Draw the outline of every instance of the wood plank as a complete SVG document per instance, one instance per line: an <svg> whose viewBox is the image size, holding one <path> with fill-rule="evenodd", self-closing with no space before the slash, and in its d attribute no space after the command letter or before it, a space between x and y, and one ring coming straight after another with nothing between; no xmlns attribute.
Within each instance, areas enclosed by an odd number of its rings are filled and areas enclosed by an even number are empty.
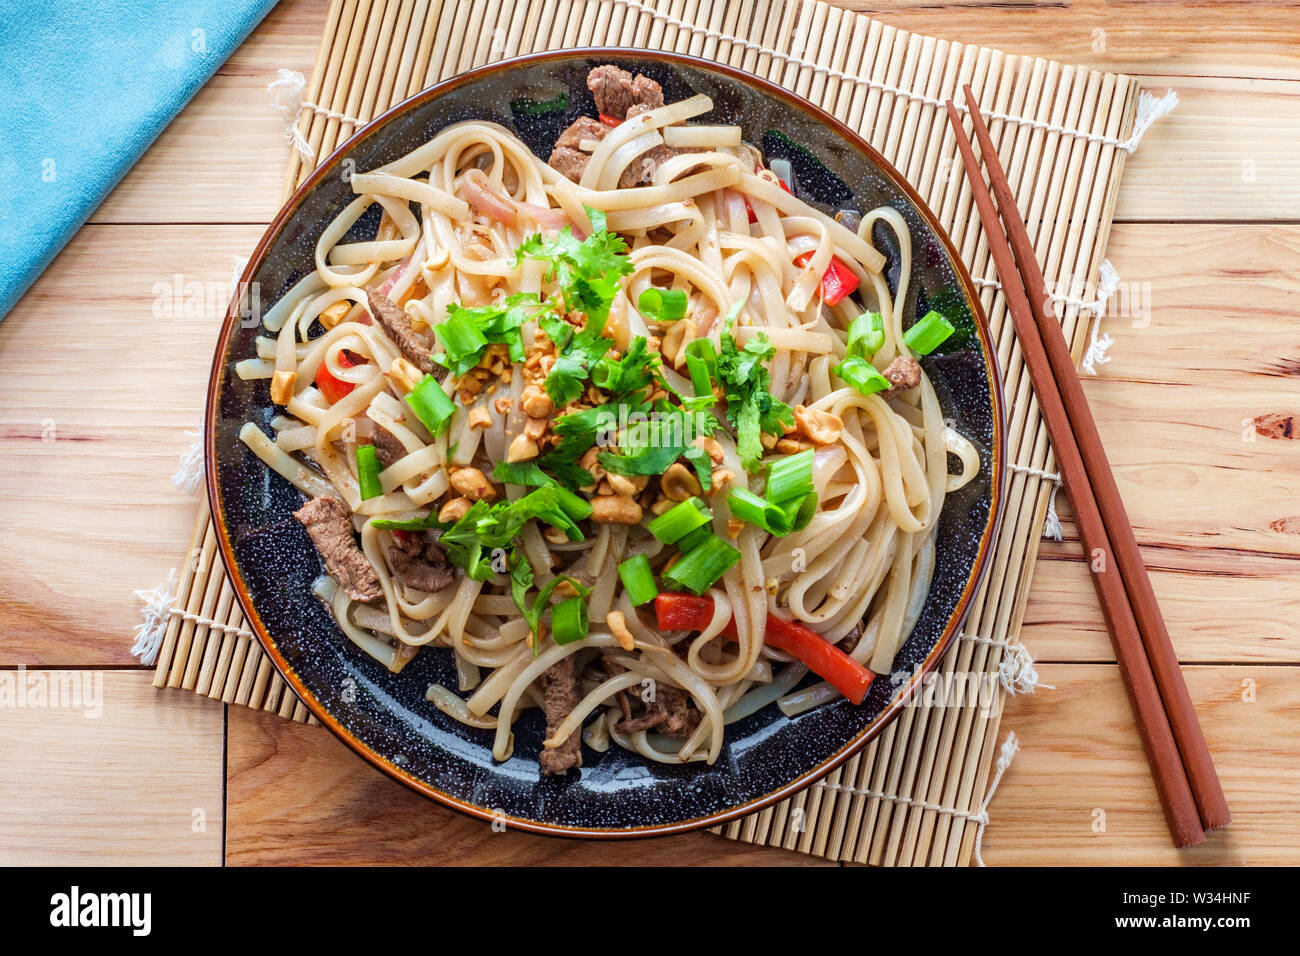
<svg viewBox="0 0 1300 956"><path fill-rule="evenodd" d="M1182 570L1154 570L1150 576L1179 658L1185 663L1222 661L1283 663L1300 661L1300 631L1293 622L1300 620L1300 600L1293 563L1199 553L1189 555L1195 566ZM1106 626L1076 539L1060 543L1043 541L1021 631L1022 639L1037 661L1114 661ZM1145 560L1154 567L1165 558L1165 549L1143 548Z"/></svg>
<svg viewBox="0 0 1300 956"><path fill-rule="evenodd" d="M1127 73L1300 78L1300 58L1296 54L1300 25L1292 5L1281 0L1236 3L1135 0L1019 0L1010 4L1004 0L906 0L884 3L873 0L846 0L842 4L899 28L1026 55L1044 55L1095 69Z"/></svg>
<svg viewBox="0 0 1300 956"><path fill-rule="evenodd" d="M515 831L494 832L490 825L427 800L378 772L323 728L304 726L279 717L236 707L229 710L227 862L233 865L331 865L414 864L543 866L547 865L677 865L694 862L712 865L834 865L808 855L747 845L705 833L629 842L582 841L543 837Z"/></svg>
<svg viewBox="0 0 1300 956"><path fill-rule="evenodd" d="M1138 75L1143 86L1158 95L1172 88L1181 101L1174 111L1153 125L1126 164L1116 210L1116 222L1135 220L1297 220L1300 216L1300 165L1293 145L1300 139L1300 82L1247 79Z"/></svg>
<svg viewBox="0 0 1300 956"><path fill-rule="evenodd" d="M1234 817L1230 827L1210 834L1204 845L1179 851L1170 843L1116 668L1112 665L1045 665L1040 676L1057 689L1008 701L1001 730L1016 732L1022 746L991 804L982 853L987 865L1261 865L1294 864L1300 840L1300 818L1294 813L1295 795L1300 788L1300 741L1293 730L1300 707L1300 668L1252 665L1185 668L1185 673ZM1104 812L1104 833L1093 829L1100 811ZM1253 689L1254 701L1246 702L1242 696Z"/></svg>
<svg viewBox="0 0 1300 956"><path fill-rule="evenodd" d="M328 8L328 0L287 0L278 4L161 135L90 219L92 223L189 222L268 222L279 207L285 165L291 147L284 137L282 117L272 109L267 87L282 67L310 76Z"/></svg>
<svg viewBox="0 0 1300 956"><path fill-rule="evenodd" d="M105 865L220 865L223 821L223 707L194 695L154 690L148 673L109 670L62 672L76 681L77 697L49 692L55 685L53 672L0 670L0 689L19 681L29 685L26 706L0 705L0 865L100 866ZM46 688L46 706L33 706L37 686Z"/></svg>
<svg viewBox="0 0 1300 956"><path fill-rule="evenodd" d="M1156 124L1128 164L1118 202L1117 220L1300 219L1300 181L1293 144L1300 136L1300 83L1213 77L1160 76L1150 61L1101 61L1062 39L1089 36L1073 24L1099 22L1111 18L1098 3L1060 7L992 4L914 8L864 9L894 26L1100 68L1136 70L1154 91L1175 88L1183 102L1173 114ZM163 135L93 217L93 222L266 222L278 207L284 164L289 154L280 118L271 108L266 86L282 67L310 73L326 12L325 0L284 0ZM1148 41L1173 51L1184 40L1181 29L1170 39ZM1125 37L1133 18L1144 19L1143 6L1124 13ZM1027 16L1035 23L1055 22L1046 32L1021 19ZM1280 53L1285 62L1300 63L1300 55ZM1195 16L1223 16L1212 9Z"/></svg>
<svg viewBox="0 0 1300 956"><path fill-rule="evenodd" d="M0 527L0 664L56 665L129 664L133 629L140 620L141 606L132 590L153 588L184 560L194 513L194 496L177 491L169 480L190 440L185 431L198 429L215 335L227 302L233 262L250 251L260 230L251 226L91 227L83 229L0 326L0 352L6 359L6 387L0 394L0 492L5 518ZM193 318L156 315L156 283L172 287L178 278L203 289L203 308Z"/></svg>

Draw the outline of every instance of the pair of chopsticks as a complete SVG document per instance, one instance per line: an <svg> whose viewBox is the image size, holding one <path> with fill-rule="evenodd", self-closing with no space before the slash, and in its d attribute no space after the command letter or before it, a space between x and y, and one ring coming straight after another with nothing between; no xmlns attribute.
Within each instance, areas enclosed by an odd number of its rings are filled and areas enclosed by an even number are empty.
<svg viewBox="0 0 1300 956"><path fill-rule="evenodd" d="M1084 549L1169 829L1178 848L1204 842L1206 832L1230 823L1230 814L1145 567L1060 325L1050 312L1044 277L1000 162L970 87L964 86L965 97L997 205L996 209L956 107L949 99L947 109L1033 388L1076 516Z"/></svg>

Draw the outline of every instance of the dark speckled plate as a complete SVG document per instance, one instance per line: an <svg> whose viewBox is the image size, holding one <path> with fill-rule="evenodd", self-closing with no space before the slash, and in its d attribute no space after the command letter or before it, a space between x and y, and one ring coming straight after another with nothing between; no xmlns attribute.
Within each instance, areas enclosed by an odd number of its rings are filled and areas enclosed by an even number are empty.
<svg viewBox="0 0 1300 956"><path fill-rule="evenodd" d="M450 653L424 651L396 676L350 645L309 589L322 566L306 534L289 513L302 501L298 492L263 466L236 437L244 421L267 425L274 414L266 381L243 383L233 373L233 362L253 354L256 329L232 307L214 361L206 414L207 482L223 558L252 627L281 673L321 721L378 768L430 797L486 819L504 813L510 826L547 833L593 837L660 834L716 824L783 798L823 775L860 748L896 716L921 673L934 666L961 622L992 545L999 508L1003 447L1000 383L986 325L970 279L933 215L897 172L837 120L764 80L700 60L657 52L586 50L528 56L474 71L422 92L369 124L328 158L283 208L255 250L243 280L256 283L265 310L310 269L315 238L352 197L343 169L367 170L400 157L452 122L478 117L506 125L545 158L559 131L580 113L595 114L584 77L591 66L611 61L660 81L670 102L701 91L715 102L711 122L742 125L746 139L792 162L799 195L827 211L890 204L906 216L915 250L906 314L917 316L933 305L956 321L960 332L924 362L952 422L979 447L983 466L977 480L948 498L941 516L934 581L919 623L899 652L894 669L915 676L897 685L880 678L860 708L842 701L788 720L773 706L728 728L726 746L716 766L656 764L612 746L604 755L584 749L584 766L564 779L541 779L536 758L544 727L536 710L518 723L514 757L501 765L491 760L491 734L454 723L423 699L430 682L456 686ZM893 236L881 227L874 241L885 254L893 252ZM889 279L897 282L898 258L890 254Z"/></svg>

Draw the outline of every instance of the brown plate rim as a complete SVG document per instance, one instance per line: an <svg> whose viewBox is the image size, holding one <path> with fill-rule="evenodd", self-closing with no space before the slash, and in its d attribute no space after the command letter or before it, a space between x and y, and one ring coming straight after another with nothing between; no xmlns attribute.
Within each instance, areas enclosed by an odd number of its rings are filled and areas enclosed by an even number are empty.
<svg viewBox="0 0 1300 956"><path fill-rule="evenodd" d="M544 835L602 839L635 838L683 833L723 824L783 800L825 776L879 735L897 716L920 682L937 664L964 621L974 594L989 569L989 558L1002 517L1006 418L1004 388L986 315L965 264L937 217L903 175L864 139L836 117L769 80L727 65L685 54L639 48L583 47L526 54L479 67L435 84L393 106L363 126L327 156L294 191L267 228L251 254L222 325L210 371L204 418L205 483L222 563L242 609L261 646L290 688L324 726L376 768L435 801L488 822L502 819L487 809L445 793L408 773L354 737L309 692L278 649L256 611L238 569L221 506L216 465L216 426L221 376L229 340L240 319L242 291L256 274L270 247L308 193L357 142L404 113L466 83L522 65L579 57L633 58L647 56L747 83L805 112L867 155L894 186L902 191L944 246L972 313L985 359L994 423L989 514L968 582L936 645L891 704L843 748L783 786L753 800L711 814L667 824L612 829L560 825L511 816L504 818L506 827Z"/></svg>

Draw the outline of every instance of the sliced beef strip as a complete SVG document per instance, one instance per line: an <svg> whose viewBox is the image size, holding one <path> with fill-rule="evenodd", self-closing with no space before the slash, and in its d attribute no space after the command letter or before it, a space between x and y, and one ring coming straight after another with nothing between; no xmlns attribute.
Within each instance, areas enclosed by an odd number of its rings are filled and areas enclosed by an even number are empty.
<svg viewBox="0 0 1300 956"><path fill-rule="evenodd" d="M560 135L548 161L550 165L573 182L579 182L591 156L578 147L583 140L601 140L609 132L603 124L589 117L579 117ZM659 165L669 158L678 154L679 150L662 145L653 148L635 159L622 173L618 184L619 188L631 188L650 184ZM628 116L634 115L643 108L634 106Z"/></svg>
<svg viewBox="0 0 1300 956"><path fill-rule="evenodd" d="M663 91L658 83L642 75L636 76L614 65L601 65L588 72L587 87L592 91L598 111L607 116L621 120L626 118L629 109L635 105L657 108L664 105Z"/></svg>
<svg viewBox="0 0 1300 956"><path fill-rule="evenodd" d="M602 140L608 131L604 124L590 117L581 116L564 131L557 140L556 145L548 160L549 165L574 182L579 182L591 156L578 147L583 140Z"/></svg>
<svg viewBox="0 0 1300 956"><path fill-rule="evenodd" d="M629 188L648 185L653 182L655 171L666 160L679 154L679 150L662 145L652 148L635 159L626 167L620 176L618 187Z"/></svg>
<svg viewBox="0 0 1300 956"><path fill-rule="evenodd" d="M381 425L375 423L371 440L375 448L376 456L383 468L387 468L405 456L408 452L399 439Z"/></svg>
<svg viewBox="0 0 1300 956"><path fill-rule="evenodd" d="M585 141L601 141L608 132L608 128L602 123L597 120L587 116L580 116L568 127L562 132L556 142L556 148L580 149L580 144Z"/></svg>
<svg viewBox="0 0 1300 956"><path fill-rule="evenodd" d="M403 355L425 374L433 373L435 368L430 356L429 350L416 334L405 311L393 303L387 297L367 289L367 294L370 311L375 320L396 345Z"/></svg>
<svg viewBox="0 0 1300 956"><path fill-rule="evenodd" d="M327 571L354 600L369 602L382 597L383 592L377 575L356 542L353 525L347 507L338 499L325 494L312 499L294 513L294 517L303 525L324 561Z"/></svg>
<svg viewBox="0 0 1300 956"><path fill-rule="evenodd" d="M900 356L894 359L881 374L892 383L888 393L893 393L914 387L919 384L921 377L921 366L914 360L908 357Z"/></svg>
<svg viewBox="0 0 1300 956"><path fill-rule="evenodd" d="M455 580L455 572L447 560L445 553L431 532L412 532L405 536L397 537L395 545L388 547L388 558L395 574L410 587L431 593L442 590Z"/></svg>
<svg viewBox="0 0 1300 956"><path fill-rule="evenodd" d="M553 665L542 675L543 695L543 709L546 716L548 737L558 729L565 719L581 701L574 655L570 654ZM543 748L539 755L539 761L543 775L561 775L580 764L581 750L581 730L575 730L571 736L555 748Z"/></svg>
<svg viewBox="0 0 1300 956"><path fill-rule="evenodd" d="M656 688L655 698L640 716L620 721L616 726L619 731L625 733L654 730L666 736L677 738L688 738L699 725L702 717L685 692L675 688L661 685Z"/></svg>

